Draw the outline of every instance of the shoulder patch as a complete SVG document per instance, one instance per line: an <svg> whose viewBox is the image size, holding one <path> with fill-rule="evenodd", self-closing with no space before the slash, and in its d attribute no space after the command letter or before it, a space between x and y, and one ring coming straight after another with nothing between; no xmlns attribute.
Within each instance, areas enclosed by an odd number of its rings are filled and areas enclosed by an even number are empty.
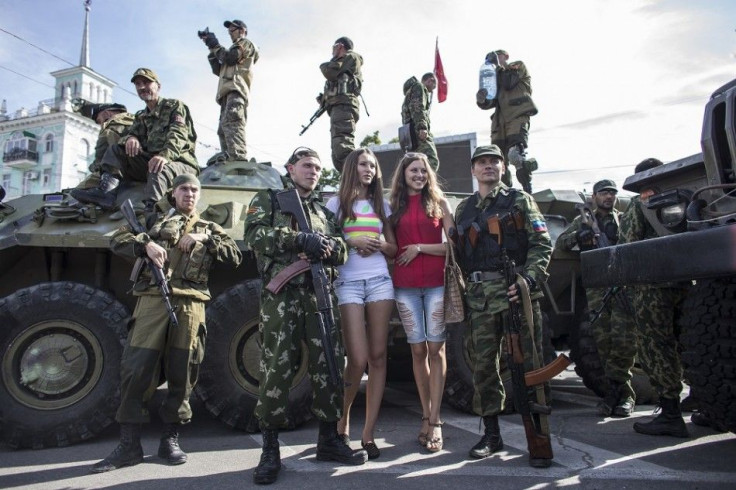
<svg viewBox="0 0 736 490"><path fill-rule="evenodd" d="M538 233L547 232L547 228L546 223L544 220L536 219L532 221L532 225L533 231Z"/></svg>
<svg viewBox="0 0 736 490"><path fill-rule="evenodd" d="M182 115L176 114L172 117L171 121L173 124L177 124L184 125L185 123L185 119Z"/></svg>

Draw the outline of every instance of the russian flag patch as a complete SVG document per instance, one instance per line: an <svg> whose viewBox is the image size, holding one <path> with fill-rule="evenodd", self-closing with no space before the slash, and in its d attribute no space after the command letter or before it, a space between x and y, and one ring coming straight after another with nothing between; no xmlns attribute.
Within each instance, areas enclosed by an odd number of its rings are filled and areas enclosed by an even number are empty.
<svg viewBox="0 0 736 490"><path fill-rule="evenodd" d="M533 220L532 225L534 232L547 232L546 222L542 220Z"/></svg>

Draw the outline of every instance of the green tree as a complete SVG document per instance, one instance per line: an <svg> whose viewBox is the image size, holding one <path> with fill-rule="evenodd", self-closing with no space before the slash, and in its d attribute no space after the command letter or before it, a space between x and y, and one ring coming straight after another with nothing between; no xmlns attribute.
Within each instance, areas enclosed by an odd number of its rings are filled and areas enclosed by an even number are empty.
<svg viewBox="0 0 736 490"><path fill-rule="evenodd" d="M367 147L371 145L381 145L381 140L379 136L379 131L377 130L371 135L366 135L359 145L362 147Z"/></svg>
<svg viewBox="0 0 736 490"><path fill-rule="evenodd" d="M323 190L329 187L334 187L336 190L339 186L340 176L340 172L333 168L323 170L320 180L320 185Z"/></svg>
<svg viewBox="0 0 736 490"><path fill-rule="evenodd" d="M388 142L391 144L395 143L399 143L400 141L398 137L398 136L393 138Z"/></svg>

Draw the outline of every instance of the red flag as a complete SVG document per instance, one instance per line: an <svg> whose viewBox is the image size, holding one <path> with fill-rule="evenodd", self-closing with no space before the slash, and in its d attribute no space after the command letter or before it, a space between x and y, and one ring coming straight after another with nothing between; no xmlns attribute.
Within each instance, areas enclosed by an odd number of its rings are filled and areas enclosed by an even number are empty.
<svg viewBox="0 0 736 490"><path fill-rule="evenodd" d="M443 66L438 47L438 39L437 37L436 44L435 60L434 73L437 80L438 100L441 103L445 101L447 97L448 83L446 78L444 72Z"/></svg>

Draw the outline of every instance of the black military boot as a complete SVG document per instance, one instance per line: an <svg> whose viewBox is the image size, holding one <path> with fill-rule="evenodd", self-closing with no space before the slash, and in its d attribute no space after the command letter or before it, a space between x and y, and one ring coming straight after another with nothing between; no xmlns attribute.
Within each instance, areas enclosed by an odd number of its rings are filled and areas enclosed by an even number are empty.
<svg viewBox="0 0 736 490"><path fill-rule="evenodd" d="M143 452L140 440L141 428L140 424L121 424L120 429L120 444L105 459L93 465L90 471L93 473L101 473L117 469L123 467L136 465L143 462Z"/></svg>
<svg viewBox="0 0 736 490"><path fill-rule="evenodd" d="M178 439L179 437L179 424L172 423L167 424L161 437L158 452L158 456L163 459L167 460L170 465L178 465L187 462L187 454L182 451L179 445Z"/></svg>
<svg viewBox="0 0 736 490"><path fill-rule="evenodd" d="M349 465L362 465L367 461L368 457L367 451L363 450L353 450L345 443L344 438L338 435L337 428L337 421L331 422L320 421L318 442L316 456L318 460L325 461L335 461Z"/></svg>
<svg viewBox="0 0 736 490"><path fill-rule="evenodd" d="M500 430L498 420L498 415L492 416L484 416L483 420L485 427L484 435L482 436L480 440L469 452L470 457L478 459L486 458L487 457L503 448L503 441L500 434Z"/></svg>
<svg viewBox="0 0 736 490"><path fill-rule="evenodd" d="M679 398L674 399L660 398L660 405L661 411L659 415L649 422L644 423L640 422L634 423L633 427L636 432L649 435L667 435L684 438L691 437L682 417Z"/></svg>
<svg viewBox="0 0 736 490"><path fill-rule="evenodd" d="M255 469L253 475L253 481L257 484L270 484L276 481L281 467L280 454L278 438L278 431L274 429L262 429L263 447L261 457L258 465Z"/></svg>
<svg viewBox="0 0 736 490"><path fill-rule="evenodd" d="M635 406L635 402L632 396L627 395L625 396L621 396L617 404L613 409L612 414L613 417L618 417L622 418L629 417L633 413Z"/></svg>
<svg viewBox="0 0 736 490"><path fill-rule="evenodd" d="M83 203L90 203L95 204L106 210L114 208L116 200L118 186L120 182L119 178L109 173L103 173L100 178L100 182L97 188L87 189L73 189L70 193L72 197Z"/></svg>

